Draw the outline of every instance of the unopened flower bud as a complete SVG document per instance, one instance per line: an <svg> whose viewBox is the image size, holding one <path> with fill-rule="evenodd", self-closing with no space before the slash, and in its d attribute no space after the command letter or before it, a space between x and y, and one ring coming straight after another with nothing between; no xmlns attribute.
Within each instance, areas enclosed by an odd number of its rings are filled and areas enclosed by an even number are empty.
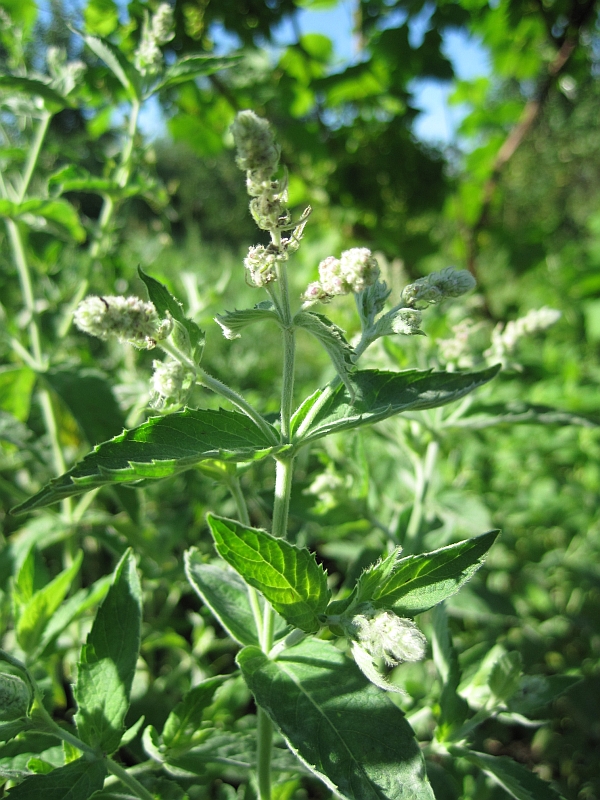
<svg viewBox="0 0 600 800"><path fill-rule="evenodd" d="M425 655L427 640L423 634L412 620L400 617L390 611L380 610L370 614L363 614L353 617L351 624L352 635L373 658L383 658L388 666L395 666L400 663L404 662L421 660Z"/></svg>
<svg viewBox="0 0 600 800"><path fill-rule="evenodd" d="M424 308L429 304L436 304L448 297L457 297L473 289L475 285L475 278L466 270L458 270L450 267L439 272L435 272L408 285L402 292L402 299L408 306Z"/></svg>
<svg viewBox="0 0 600 800"><path fill-rule="evenodd" d="M80 303L74 314L74 321L77 327L84 332L105 340L112 336L141 348L151 349L158 341L167 337L172 329L172 321L159 319L155 306L150 302L145 302L134 296L127 297L117 296L89 296Z"/></svg>
<svg viewBox="0 0 600 800"><path fill-rule="evenodd" d="M29 688L25 682L19 677L11 674L4 673L0 673L0 720L5 721L12 721L26 716L31 702L31 693Z"/></svg>
<svg viewBox="0 0 600 800"><path fill-rule="evenodd" d="M326 302L332 298L325 293L321 285L318 281L310 283L303 294L302 299L307 302L312 302L321 301Z"/></svg>
<svg viewBox="0 0 600 800"><path fill-rule="evenodd" d="M366 248L353 248L342 253L340 260L340 266L341 274L350 291L354 293L359 293L376 281L379 275L379 269L377 261L372 255L371 251Z"/></svg>
<svg viewBox="0 0 600 800"><path fill-rule="evenodd" d="M155 405L162 406L167 400L175 404L179 404L184 401L188 394L192 383L192 374L179 361L169 361L165 362L157 361L153 361L154 372L152 378L152 387L154 392L160 399Z"/></svg>
<svg viewBox="0 0 600 800"><path fill-rule="evenodd" d="M421 333L420 328L422 320L422 315L420 311L414 309L406 308L398 311L393 318L391 322L391 327L394 333L406 335L413 335Z"/></svg>
<svg viewBox="0 0 600 800"><path fill-rule="evenodd" d="M174 38L173 23L173 11L170 5L166 3L162 3L158 8L152 19L152 33L158 44L165 44Z"/></svg>
<svg viewBox="0 0 600 800"><path fill-rule="evenodd" d="M237 157L236 161L240 169L250 172L256 171L270 176L276 171L279 161L279 149L276 143L268 121L259 117L252 110L245 110L238 113L231 128L237 150Z"/></svg>

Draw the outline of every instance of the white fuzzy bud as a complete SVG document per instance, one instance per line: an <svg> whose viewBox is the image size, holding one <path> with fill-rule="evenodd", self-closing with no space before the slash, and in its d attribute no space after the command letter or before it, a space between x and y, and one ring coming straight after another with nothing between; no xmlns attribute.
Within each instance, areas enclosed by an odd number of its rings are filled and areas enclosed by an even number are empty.
<svg viewBox="0 0 600 800"><path fill-rule="evenodd" d="M379 269L377 261L372 255L371 251L366 248L353 248L342 253L340 260L340 268L341 274L345 283L351 292L358 293L374 283L377 279L379 275Z"/></svg>
<svg viewBox="0 0 600 800"><path fill-rule="evenodd" d="M369 615L363 614L353 617L351 625L351 632L366 652L374 658L383 658L388 666L395 666L399 663L422 660L425 654L427 641L423 634L412 620L400 617L390 611L381 610Z"/></svg>
<svg viewBox="0 0 600 800"><path fill-rule="evenodd" d="M170 41L174 38L173 23L173 11L170 5L166 3L162 3L153 16L152 21L152 33L158 44L164 44Z"/></svg>
<svg viewBox="0 0 600 800"><path fill-rule="evenodd" d="M151 31L145 28L143 32L142 37L134 55L134 63L139 72L143 75L153 75L157 73L161 70L163 63L163 56L156 39Z"/></svg>
<svg viewBox="0 0 600 800"><path fill-rule="evenodd" d="M179 404L185 401L192 384L192 374L179 361L153 361L154 372L152 378L152 387L155 398L154 405L162 408L167 401L173 404Z"/></svg>
<svg viewBox="0 0 600 800"><path fill-rule="evenodd" d="M472 275L466 270L455 270L451 266L439 272L435 272L408 285L402 292L402 299L409 306L423 308L430 304L436 304L449 297L457 297L469 291L475 287L476 283Z"/></svg>
<svg viewBox="0 0 600 800"><path fill-rule="evenodd" d="M310 283L302 295L302 299L308 303L313 303L318 301L327 302L332 298L325 293L321 285L318 281Z"/></svg>
<svg viewBox="0 0 600 800"><path fill-rule="evenodd" d="M277 170L280 153L268 121L259 117L252 110L245 110L238 113L231 128L237 151L236 161L240 169L250 172L257 172L269 177Z"/></svg>
<svg viewBox="0 0 600 800"><path fill-rule="evenodd" d="M168 320L160 321L155 306L150 302L145 302L134 296L127 297L117 296L89 296L80 303L74 314L74 321L77 327L84 332L105 340L112 336L141 348L151 349L158 341L167 337L172 329L172 322Z"/></svg>
<svg viewBox="0 0 600 800"><path fill-rule="evenodd" d="M263 287L276 279L276 255L263 245L250 247L248 254L244 260L244 264L248 272L250 283L257 287Z"/></svg>
<svg viewBox="0 0 600 800"><path fill-rule="evenodd" d="M320 278L321 287L324 293L330 297L347 294L350 291L343 277L341 270L341 264L340 260L332 256L330 256L320 262L318 269Z"/></svg>
<svg viewBox="0 0 600 800"><path fill-rule="evenodd" d="M393 318L391 322L391 327L394 333L406 335L413 335L421 333L420 328L422 320L422 315L420 311L414 309L406 308L398 311Z"/></svg>

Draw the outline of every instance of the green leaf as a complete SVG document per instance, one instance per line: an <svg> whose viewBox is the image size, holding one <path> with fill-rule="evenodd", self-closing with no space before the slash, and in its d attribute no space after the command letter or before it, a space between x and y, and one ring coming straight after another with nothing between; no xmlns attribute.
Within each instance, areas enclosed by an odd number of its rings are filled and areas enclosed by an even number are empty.
<svg viewBox="0 0 600 800"><path fill-rule="evenodd" d="M174 320L182 326L189 340L189 345L186 353L198 364L201 359L205 342L205 334L196 323L185 316L182 305L168 290L163 284L146 274L138 266L138 274L146 286L150 300L155 306L160 316L165 317L169 313Z"/></svg>
<svg viewBox="0 0 600 800"><path fill-rule="evenodd" d="M96 36L80 33L80 35L93 53L102 60L123 86L126 90L132 99L139 99L140 95L140 80L139 75L133 66L126 58L120 49L107 40Z"/></svg>
<svg viewBox="0 0 600 800"><path fill-rule="evenodd" d="M37 646L48 623L64 599L81 565L84 552L80 551L71 566L62 572L42 589L36 592L21 605L19 599L19 583L15 582L15 602L19 607L16 628L17 642L26 653L31 653Z"/></svg>
<svg viewBox="0 0 600 800"><path fill-rule="evenodd" d="M377 608L390 608L400 616L412 616L426 611L457 592L481 566L486 555L498 535L499 531L491 531L480 536L427 553L409 556L398 561L393 574L376 589L371 599Z"/></svg>
<svg viewBox="0 0 600 800"><path fill-rule="evenodd" d="M215 692L219 687L229 676L222 675L204 681L191 689L187 693L169 715L165 723L162 734L162 742L165 747L174 750L184 747L192 747L194 736L201 727L205 711L213 701Z"/></svg>
<svg viewBox="0 0 600 800"><path fill-rule="evenodd" d="M510 698L514 694L518 687L522 672L522 659L519 652L514 651L502 655L496 662L492 668L488 681L489 687L495 697L498 701L503 702Z"/></svg>
<svg viewBox="0 0 600 800"><path fill-rule="evenodd" d="M223 56L219 57L211 56L199 56L193 55L182 58L166 69L159 83L153 88L153 92L157 92L196 78L212 74L233 65L239 60L240 56Z"/></svg>
<svg viewBox="0 0 600 800"><path fill-rule="evenodd" d="M59 800L86 800L103 787L106 770L105 763L101 760L91 761L85 758L81 758L44 775L35 775L27 778L21 783L9 791L7 797L11 800Z"/></svg>
<svg viewBox="0 0 600 800"><path fill-rule="evenodd" d="M358 371L352 374L351 379L354 390L354 404L343 386L339 386L326 398L300 440L304 443L318 439L335 432L377 422L402 411L432 408L455 401L489 381L498 373L498 366L478 372L466 373L455 372L451 373L412 370L398 373L373 370ZM329 390L322 390L311 397L311 404L302 412L305 418L310 412L310 408L318 404L322 394Z"/></svg>
<svg viewBox="0 0 600 800"><path fill-rule="evenodd" d="M76 720L79 735L83 741L109 754L118 748L124 729L124 721L129 705L129 697L139 651L142 607L141 589L132 552L128 549L116 567L113 583L97 613L92 628L82 649L74 695L78 705Z"/></svg>
<svg viewBox="0 0 600 800"><path fill-rule="evenodd" d="M151 478L160 479L190 468L206 458L236 461L249 461L262 458L274 451L271 441L249 418L238 412L187 409L167 416L151 418L137 428L130 430L99 446L68 472L51 482L33 497L14 509L16 514L56 502L62 498L83 493L99 486L122 483Z"/></svg>
<svg viewBox="0 0 600 800"><path fill-rule="evenodd" d="M452 747L451 752L456 755L464 758L482 770L497 782L509 795L517 800L562 800L562 796L549 784L541 780L536 774L531 772L521 765L509 758L493 756L459 747Z"/></svg>
<svg viewBox="0 0 600 800"><path fill-rule="evenodd" d="M280 325L281 321L271 302L266 302L257 305L251 309L237 310L220 315L215 318L217 322L221 327L225 338L232 340L240 337L238 331L255 322L266 320L271 320Z"/></svg>
<svg viewBox="0 0 600 800"><path fill-rule="evenodd" d="M297 547L262 530L247 527L238 522L209 514L207 520L216 543L216 548L222 558L234 568L247 583L259 590L288 623L309 633L318 631L321 624L318 616L325 611L330 595L326 573L307 549Z"/></svg>
<svg viewBox="0 0 600 800"><path fill-rule="evenodd" d="M596 428L600 426L600 422L590 417L551 407L518 402L512 402L508 404L483 405L479 404L471 409L468 414L449 424L453 426L478 430L493 426L504 424L534 424L557 425L571 425L589 428Z"/></svg>
<svg viewBox="0 0 600 800"><path fill-rule="evenodd" d="M120 193L120 187L111 179L93 175L83 168L77 165L71 164L64 167L49 177L48 181L49 187L55 187L58 194L75 191L90 192L94 192L100 194L108 194L114 196Z"/></svg>
<svg viewBox="0 0 600 800"><path fill-rule="evenodd" d="M83 14L86 30L90 33L104 37L108 36L115 31L119 24L119 19L118 8L114 0L90 0L86 4L83 10Z"/></svg>
<svg viewBox="0 0 600 800"><path fill-rule="evenodd" d="M299 311L294 318L294 324L305 330L318 340L327 352L338 375L350 396L354 398L354 388L349 376L355 369L353 360L354 352L352 348L345 339L342 329L329 320L326 316L307 311Z"/></svg>
<svg viewBox="0 0 600 800"><path fill-rule="evenodd" d="M29 415L31 395L36 378L35 372L28 367L5 367L0 369L0 408L12 415L21 422L25 422Z"/></svg>
<svg viewBox="0 0 600 800"><path fill-rule="evenodd" d="M222 561L203 563L202 556L196 548L192 548L185 553L185 567L186 575L192 587L218 620L221 625L234 640L244 645L260 644L248 592L248 586L230 566ZM275 615L274 635L275 641L290 630L281 616ZM261 614L264 610L264 600L259 598Z"/></svg>
<svg viewBox="0 0 600 800"><path fill-rule="evenodd" d="M106 441L123 431L125 420L109 385L102 373L92 369L72 370L66 369L49 371L43 376L67 406L80 427L87 441L92 445Z"/></svg>
<svg viewBox="0 0 600 800"><path fill-rule="evenodd" d="M257 647L245 647L238 655L237 659L245 679L257 702L277 724L291 748L309 768L333 790L347 800L435 800L426 776L424 758L404 715L386 695L366 680L356 665L331 643L313 638L285 651L276 661L272 661Z"/></svg>
<svg viewBox="0 0 600 800"><path fill-rule="evenodd" d="M0 215L14 219L22 219L31 227L42 230L48 229L46 223L50 222L52 227L72 238L78 242L83 242L87 236L80 222L76 209L67 201L63 199L31 199L18 203L4 199L0 199ZM44 220L44 224L39 224L39 219Z"/></svg>
<svg viewBox="0 0 600 800"><path fill-rule="evenodd" d="M25 94L29 96L42 98L46 109L52 113L56 113L70 104L68 100L55 90L47 83L41 80L13 75L0 75L0 90L9 91L13 91Z"/></svg>
<svg viewBox="0 0 600 800"><path fill-rule="evenodd" d="M555 675L551 676L535 675L526 675L521 677L517 690L509 699L508 704L509 710L524 714L530 714L538 711L546 706L555 699L581 681L581 677L566 675Z"/></svg>

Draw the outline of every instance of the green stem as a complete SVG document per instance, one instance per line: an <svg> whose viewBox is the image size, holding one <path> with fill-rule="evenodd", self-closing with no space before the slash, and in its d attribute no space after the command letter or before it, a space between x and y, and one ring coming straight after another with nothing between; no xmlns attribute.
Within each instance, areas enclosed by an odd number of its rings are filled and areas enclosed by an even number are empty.
<svg viewBox="0 0 600 800"><path fill-rule="evenodd" d="M228 482L229 488L235 501L240 521L246 526L250 526L250 520L247 506L242 490L238 476L232 476ZM257 632L260 639L263 628L263 618L257 591L251 586L247 584L247 589L250 603Z"/></svg>
<svg viewBox="0 0 600 800"><path fill-rule="evenodd" d="M41 149L44 140L52 117L51 113L45 111L42 116L29 152L24 172L22 177L20 189L17 196L17 202L20 203L24 200L32 177L35 170Z"/></svg>
<svg viewBox="0 0 600 800"><path fill-rule="evenodd" d="M272 535L286 539L288 520L290 499L293 479L293 474L294 458L284 458L276 460L276 475L274 505L272 528Z"/></svg>
<svg viewBox="0 0 600 800"><path fill-rule="evenodd" d="M425 500L431 481L439 450L439 444L437 440L431 440L427 446L424 458L415 460L415 472L416 482L413 506L407 528L403 546L407 554L414 553L419 547L420 533L425 507Z"/></svg>
<svg viewBox="0 0 600 800"><path fill-rule="evenodd" d="M283 333L283 364L281 410L281 434L284 442L289 442L291 437L290 422L293 410L293 401L295 354L295 333L289 298L289 290L287 274L287 268L285 263L279 263L277 269L281 295L281 304L282 322L284 326Z"/></svg>
<svg viewBox="0 0 600 800"><path fill-rule="evenodd" d="M138 797L142 800L155 800L154 796L147 790L143 786L134 776L129 774L121 765L109 758L105 758L105 762L108 770L126 786Z"/></svg>

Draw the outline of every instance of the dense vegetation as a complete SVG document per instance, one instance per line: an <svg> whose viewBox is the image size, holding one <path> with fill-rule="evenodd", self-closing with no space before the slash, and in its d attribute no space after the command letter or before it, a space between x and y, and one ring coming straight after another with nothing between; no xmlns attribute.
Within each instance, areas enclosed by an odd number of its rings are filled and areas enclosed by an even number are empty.
<svg viewBox="0 0 600 800"><path fill-rule="evenodd" d="M490 800L600 797L600 573L598 392L600 329L600 112L598 6L592 1L353 2L357 56L345 64L326 35L301 32L300 10L335 7L329 0L208 0L175 3L173 29L154 23L159 5L92 0L80 8L12 1L0 3L0 213L4 220L0 243L0 484L3 530L0 553L1 709L0 780L8 798L246 798L303 798L348 797ZM423 309L422 337L409 315L370 346L355 374L348 342L360 351L365 332L350 292L306 311L296 339L294 406L333 379L338 420L357 408L376 425L359 427L322 417L334 432L298 450L289 504L289 551L263 532L285 516L274 500L275 464L253 427L236 428L253 446L217 445L201 458L139 463L123 449L82 487L63 477L96 445L129 430L160 436L178 408L203 425L220 406L241 425L213 377L235 388L260 415L261 436L276 432L283 386L281 336L265 306L247 324L233 313L266 299L243 264L249 248L282 233L275 223L254 226L230 131L237 112L249 108L270 121L281 149L280 183L287 172L292 220L312 206L299 251L288 254L289 295L296 309L323 258L356 248L373 250L395 306L407 285L429 287L449 264L476 277L477 290ZM334 767L309 770L311 754L279 718L248 662L265 643L248 608L220 606L217 585L244 586L221 565L248 536L298 562L335 601L340 618L364 569L402 548L399 572L423 554L445 574L424 584L436 600L393 601L407 631L413 615L428 641L424 659L391 658L364 637L364 612L352 629L309 591L302 615L270 596L268 584L252 583L281 614L274 635L321 632L288 649L306 653L315 687L352 685L357 705L384 718L404 744L384 763L389 785L369 767L359 788L344 785ZM151 350L91 337L72 325L74 311L88 295L149 297L174 328ZM466 113L451 145L432 146L414 136L416 79L447 81ZM363 381L373 371L434 370L427 408L400 406L399 395ZM458 80L445 50L446 36L455 31L477 38L490 55L490 76ZM185 377L170 395L152 364L171 343L195 362L202 356L203 386ZM271 787L265 786L265 710L304 760L301 765L275 733ZM420 743L430 783L413 768L419 757L407 720ZM151 113L160 136L140 132L139 113ZM281 46L279 23L294 20L295 41ZM300 661L284 654L256 671L286 663L300 675ZM226 329L239 325L240 339L225 338L215 316ZM316 332L313 310L330 318ZM332 674L316 675L317 654ZM368 397L387 396L386 411Z"/></svg>

